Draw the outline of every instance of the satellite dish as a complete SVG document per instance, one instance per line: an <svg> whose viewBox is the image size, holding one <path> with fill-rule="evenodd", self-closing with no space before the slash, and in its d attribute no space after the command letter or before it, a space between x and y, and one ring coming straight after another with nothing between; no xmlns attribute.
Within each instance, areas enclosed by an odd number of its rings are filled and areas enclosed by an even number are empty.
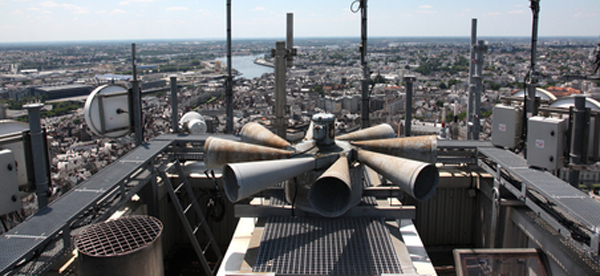
<svg viewBox="0 0 600 276"><path fill-rule="evenodd" d="M91 92L86 101L84 109L85 120L92 132L100 136L111 138L118 138L128 134L131 132L128 89L120 85L102 85Z"/></svg>

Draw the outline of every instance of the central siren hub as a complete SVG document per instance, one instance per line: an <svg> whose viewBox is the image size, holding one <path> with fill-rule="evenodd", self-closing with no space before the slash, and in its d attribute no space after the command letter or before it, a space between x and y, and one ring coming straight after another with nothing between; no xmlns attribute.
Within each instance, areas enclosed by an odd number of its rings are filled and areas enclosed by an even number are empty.
<svg viewBox="0 0 600 276"><path fill-rule="evenodd" d="M323 113L319 113L314 115L313 115L312 119L313 123L313 138L318 146L326 146L331 145L335 143L335 118L333 114Z"/></svg>

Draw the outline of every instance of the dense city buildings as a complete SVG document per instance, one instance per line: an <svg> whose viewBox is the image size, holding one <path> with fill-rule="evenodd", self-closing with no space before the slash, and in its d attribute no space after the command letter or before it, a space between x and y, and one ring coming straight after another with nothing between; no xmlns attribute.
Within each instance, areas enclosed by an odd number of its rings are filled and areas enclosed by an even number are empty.
<svg viewBox="0 0 600 276"><path fill-rule="evenodd" d="M56 192L68 190L132 148L133 140L130 136L114 140L95 136L86 126L80 107L90 91L102 84L115 83L129 86L132 78L131 49L128 43L107 43L30 45L0 44L0 95L8 108L6 116L17 118L25 113L18 110L22 104L31 101L45 101L49 114L61 115L45 118L43 122L49 134L52 154L51 176ZM420 133L446 134L443 126L456 115L461 125L461 137L465 136L464 118L468 99L469 43L468 38L370 38L368 62L371 71L370 124L388 123L401 134L406 105L404 75L416 75L412 105L413 113L413 132ZM179 115L194 109L206 117L209 132L225 132L226 124L223 78L227 70L224 60L226 46L223 41L137 42L137 70L144 94L144 137L148 139L172 131L168 77L177 76L179 87ZM353 131L360 126L360 84L362 73L358 41L354 39L296 39L298 54L294 59L294 66L287 71L288 140L301 139L312 115L319 112L334 113L337 119L336 130L341 133ZM233 43L235 81L234 88L234 133L249 121L259 121L270 128L273 117L275 76L269 66L273 61L269 54L276 43L272 40L242 40ZM574 94L588 94L596 98L600 97L599 82L566 77L591 75L590 57L598 42L593 38L542 38L538 47L540 81L538 85L558 97ZM529 67L530 44L527 38L489 38L483 73L484 91L481 102L482 126L481 139L489 139L491 134L491 109L505 96L524 88L524 79ZM236 67L236 58L259 59L265 73L256 77ZM70 101L73 107L64 109L62 101Z"/></svg>

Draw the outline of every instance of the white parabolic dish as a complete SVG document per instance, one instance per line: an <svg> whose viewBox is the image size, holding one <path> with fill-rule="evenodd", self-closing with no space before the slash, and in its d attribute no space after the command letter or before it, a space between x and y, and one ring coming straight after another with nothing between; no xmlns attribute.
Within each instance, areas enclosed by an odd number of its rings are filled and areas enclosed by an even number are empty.
<svg viewBox="0 0 600 276"><path fill-rule="evenodd" d="M85 119L91 131L100 136L111 138L118 138L131 133L129 106L129 102L128 91L126 87L119 85L102 85L91 92L86 101L84 108Z"/></svg>

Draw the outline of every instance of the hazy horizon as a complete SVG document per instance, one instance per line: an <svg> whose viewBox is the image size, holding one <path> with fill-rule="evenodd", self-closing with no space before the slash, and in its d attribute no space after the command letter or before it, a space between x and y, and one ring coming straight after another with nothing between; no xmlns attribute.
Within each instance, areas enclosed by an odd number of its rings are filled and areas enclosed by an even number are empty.
<svg viewBox="0 0 600 276"><path fill-rule="evenodd" d="M75 0L0 0L0 43L75 41L133 41L163 39L190 40L205 39L226 39L226 1L142 0L109 0L105 1ZM380 0L368 2L368 37L457 37L470 36L471 18L478 18L478 37L525 37L531 35L532 15L528 0L482 1L457 0L453 1L432 0L426 1L404 1ZM277 38L285 36L285 17L288 12L294 13L295 37L360 37L360 13L353 13L350 9L351 0L320 1L316 0L292 1L259 0L255 1L232 1L232 35L234 39ZM539 37L558 37L569 36L597 37L600 33L600 1L596 0L540 0Z"/></svg>

